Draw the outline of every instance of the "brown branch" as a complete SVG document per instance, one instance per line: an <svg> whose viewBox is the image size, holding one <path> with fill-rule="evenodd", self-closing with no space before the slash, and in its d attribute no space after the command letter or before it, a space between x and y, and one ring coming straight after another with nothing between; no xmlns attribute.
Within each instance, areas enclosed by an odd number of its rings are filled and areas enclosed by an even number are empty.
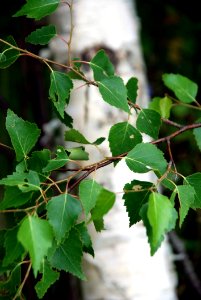
<svg viewBox="0 0 201 300"><path fill-rule="evenodd" d="M197 128L200 128L201 127L201 123L194 123L196 124L192 124L184 126L180 129L177 131L173 133L168 136L161 138L151 142L153 144L158 144L164 142L166 142L186 131Z"/></svg>
<svg viewBox="0 0 201 300"><path fill-rule="evenodd" d="M182 128L185 126L182 125L167 119L163 118L161 118L162 121L167 124L178 128Z"/></svg>
<svg viewBox="0 0 201 300"><path fill-rule="evenodd" d="M97 170L110 164L115 161L120 159L124 157L129 153L127 152L115 157L109 157L97 163L86 167L79 171L85 171L86 169L86 172L82 175L69 187L68 191L70 192L83 180L96 170ZM161 138L151 142L153 144L158 144L164 142L165 142L169 143L171 139L177 136L182 133L191 129L199 128L201 127L201 123L197 123L195 124L191 124L183 127L178 130L170 135L163 138ZM175 162L171 159L173 163Z"/></svg>

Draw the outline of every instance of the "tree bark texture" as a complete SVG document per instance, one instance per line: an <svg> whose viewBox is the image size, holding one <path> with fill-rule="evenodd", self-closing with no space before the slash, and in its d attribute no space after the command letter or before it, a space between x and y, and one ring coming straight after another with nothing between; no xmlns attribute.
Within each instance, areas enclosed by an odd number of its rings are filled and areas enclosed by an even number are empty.
<svg viewBox="0 0 201 300"><path fill-rule="evenodd" d="M151 174L140 176L128 170L123 160L114 169L111 165L95 172L92 177L107 188L117 193L116 203L112 210L105 218L105 231L97 233L91 228L95 253L95 258L86 255L84 261L84 267L88 280L82 283L84 300L177 300L175 289L177 282L177 277L174 270L173 256L167 239L155 255L151 257L144 226L140 222L129 229L129 220L122 199L122 192L124 185L134 179L141 179L150 180L154 178ZM74 0L73 5L73 23L74 27L71 48L74 57L80 57L84 59L90 59L98 49L105 49L115 66L116 72L126 81L132 76L137 77L139 81L139 87L137 103L142 107L147 107L149 99L148 90L145 73L145 69L141 52L139 34L139 20L132 0ZM109 130L114 123L127 121L128 115L104 102L101 98L96 87L79 87L84 84L80 81L75 83L77 88L73 91L67 112L74 117L74 127L79 130L90 140L94 140L98 137L107 137ZM62 5L50 20L56 25L59 32L68 41L70 29L70 17L68 8ZM67 51L66 46L60 39L54 39L50 46L50 51L56 61L67 62ZM91 162L101 160L104 156L111 155L108 151L108 141L102 144L99 151L89 146L86 150L90 153ZM130 119L131 124L134 124L135 120ZM88 78L92 75L88 70ZM145 136L145 140L149 139Z"/></svg>

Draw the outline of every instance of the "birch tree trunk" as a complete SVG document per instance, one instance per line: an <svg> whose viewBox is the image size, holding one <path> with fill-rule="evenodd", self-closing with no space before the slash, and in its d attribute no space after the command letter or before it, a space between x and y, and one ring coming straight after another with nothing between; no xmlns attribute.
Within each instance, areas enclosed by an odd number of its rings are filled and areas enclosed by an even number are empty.
<svg viewBox="0 0 201 300"><path fill-rule="evenodd" d="M140 222L129 229L128 217L120 193L124 185L134 179L142 179L151 180L150 175L137 177L122 162L117 165L115 169L111 166L98 171L93 175L96 180L117 194L116 204L105 219L105 231L97 234L92 227L93 243L95 254L95 259L85 255L84 267L88 280L82 284L84 300L173 300L177 299L175 291L177 280L172 260L173 256L169 245L166 240L153 258L151 257L144 226ZM76 0L73 6L74 15L73 20L74 28L71 49L74 57L90 57L97 48L105 48L112 56L117 72L126 82L129 77L134 76L139 80L138 104L142 107L146 107L149 100L144 66L140 48L139 31L139 23L132 0ZM127 115L103 102L95 87L85 87L74 90L67 112L74 117L74 127L79 130L90 140L94 140L98 137L103 136L107 137L110 127L117 122L127 121ZM65 38L69 39L70 23L69 10L61 6L51 21L56 25L60 34ZM65 44L59 39L53 41L50 46L51 52L55 59L61 62L66 62L67 56ZM108 154L108 145L106 141L99 152L88 147L92 161L98 161ZM77 88L81 85L78 81Z"/></svg>

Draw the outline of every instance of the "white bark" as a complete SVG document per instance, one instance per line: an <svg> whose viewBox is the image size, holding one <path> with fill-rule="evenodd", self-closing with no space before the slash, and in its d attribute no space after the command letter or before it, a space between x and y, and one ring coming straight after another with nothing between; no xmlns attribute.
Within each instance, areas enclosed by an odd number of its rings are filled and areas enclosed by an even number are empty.
<svg viewBox="0 0 201 300"><path fill-rule="evenodd" d="M105 231L98 234L92 229L95 258L85 255L84 269L89 280L83 283L84 300L162 300L176 300L175 288L177 281L173 266L171 250L166 240L154 257L150 257L150 251L142 222L129 229L128 217L121 198L122 194L117 194L116 204L105 219ZM75 28L73 33L72 50L76 58L84 51L101 45L115 51L118 61L116 68L117 73L126 80L133 75L138 78L139 82L138 104L145 108L148 103L148 97L144 66L141 54L139 35L139 21L135 13L135 9L130 0L76 0L74 4L74 24ZM98 137L103 136L107 137L110 127L115 123L127 120L127 115L119 110L108 105L102 100L95 87L90 87L86 96L86 86L73 92L68 110L74 119L74 127L81 131L90 140L94 140ZM151 175L140 177L129 171L122 161L114 170L112 166L97 171L93 176L96 180L112 191L119 192L123 190L124 184L136 178L142 178L147 180L154 179ZM62 35L67 38L69 34L69 15L67 10L62 6L58 11L53 20ZM56 60L61 61L66 61L67 56L65 44L58 40L54 40L51 44L51 50ZM96 161L103 158L102 154L108 155L108 143L104 141L101 154L96 150L89 148L92 160Z"/></svg>

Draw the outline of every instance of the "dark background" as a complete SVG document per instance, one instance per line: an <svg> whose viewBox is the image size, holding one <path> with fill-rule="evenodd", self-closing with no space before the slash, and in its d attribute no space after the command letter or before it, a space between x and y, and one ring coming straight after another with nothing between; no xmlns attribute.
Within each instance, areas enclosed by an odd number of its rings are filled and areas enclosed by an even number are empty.
<svg viewBox="0 0 201 300"><path fill-rule="evenodd" d="M141 36L142 48L146 65L150 96L163 96L167 91L162 82L161 77L163 73L178 73L185 76L194 81L200 86L201 82L201 21L199 5L199 1L162 1L156 0L146 1L136 0L137 10L141 24ZM47 68L39 62L24 56L8 69L0 70L0 143L10 144L9 139L4 127L6 113L8 106L23 118L36 122L39 127L51 119L52 115L47 93L49 81ZM19 46L38 53L39 47L24 44L24 38L37 27L33 20L24 18L10 18L20 8L24 1L5 1L0 17L0 37L4 38L11 33ZM201 278L201 212L190 211L189 215L184 222L182 229L177 228L176 232L183 244L193 266L193 270L197 275L197 279ZM185 175L201 171L201 160L199 151L191 134L187 132L176 139L172 150L175 161L178 165L178 170ZM175 261L179 280L177 291L179 300L197 299L201 298L194 285L192 271L186 271L185 260ZM177 122L190 124L198 118L198 114L186 108L178 107L171 112L172 119ZM12 154L7 150L0 147L0 178L11 172L13 159ZM168 134L173 129L163 126L161 135ZM69 298L71 289L69 284L69 289L66 285L66 292ZM197 101L200 99L201 91L199 91ZM76 295L72 295L70 299L76 299Z"/></svg>

